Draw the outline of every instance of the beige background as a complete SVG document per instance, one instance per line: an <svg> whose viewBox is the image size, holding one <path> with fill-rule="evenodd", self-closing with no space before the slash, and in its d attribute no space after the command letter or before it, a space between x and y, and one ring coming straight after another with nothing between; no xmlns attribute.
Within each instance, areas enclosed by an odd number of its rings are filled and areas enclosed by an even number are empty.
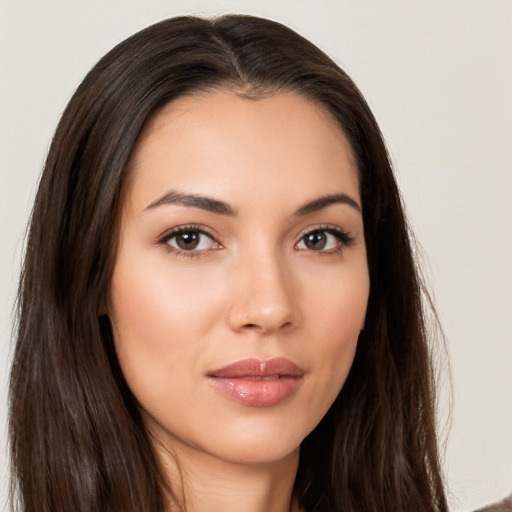
<svg viewBox="0 0 512 512"><path fill-rule="evenodd" d="M445 453L445 466L453 511L468 511L512 492L512 337L509 326L512 315L512 79L512 2L508 0L440 0L425 2L406 0L336 0L156 1L48 1L0 0L0 433L0 507L4 508L7 476L6 421L6 393L10 348L11 315L25 227L41 166L58 117L84 74L104 53L123 38L157 20L181 13L216 14L231 11L267 16L290 25L332 55L358 83L379 120L395 163L407 208L426 260L425 269L446 333L451 361L454 395L452 426ZM445 418L448 407L446 399L440 405Z"/></svg>

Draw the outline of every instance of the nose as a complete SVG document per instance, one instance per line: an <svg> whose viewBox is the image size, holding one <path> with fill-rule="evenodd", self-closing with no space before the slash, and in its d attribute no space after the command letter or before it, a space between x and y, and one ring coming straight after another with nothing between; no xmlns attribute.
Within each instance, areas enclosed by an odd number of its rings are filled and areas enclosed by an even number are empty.
<svg viewBox="0 0 512 512"><path fill-rule="evenodd" d="M251 331L266 334L292 329L299 321L299 312L296 299L295 286L292 273L276 254L269 254L245 258L243 263L238 264L232 275L233 283L233 294L228 315L231 329L238 332Z"/></svg>

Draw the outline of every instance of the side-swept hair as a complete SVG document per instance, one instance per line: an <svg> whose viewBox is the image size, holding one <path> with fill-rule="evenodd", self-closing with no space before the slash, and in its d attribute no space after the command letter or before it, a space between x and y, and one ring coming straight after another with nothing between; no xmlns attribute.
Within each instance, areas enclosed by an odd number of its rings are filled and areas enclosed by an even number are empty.
<svg viewBox="0 0 512 512"><path fill-rule="evenodd" d="M422 306L422 289L412 252L403 208L381 133L367 104L350 78L317 47L279 23L248 16L226 16L211 20L187 16L166 20L139 32L115 47L90 71L70 101L60 121L45 164L33 210L18 297L17 338L10 382L10 435L13 478L13 502L26 512L164 512L168 490L136 403L125 382L116 359L108 317L98 315L108 290L115 254L120 193L134 147L145 124L165 105L188 93L218 89L241 90L252 97L292 90L328 110L346 135L357 159L370 280L370 294L365 326L348 379L332 407L314 431L303 441L295 489L300 505L308 512L447 511L439 465L434 416L434 384Z"/></svg>

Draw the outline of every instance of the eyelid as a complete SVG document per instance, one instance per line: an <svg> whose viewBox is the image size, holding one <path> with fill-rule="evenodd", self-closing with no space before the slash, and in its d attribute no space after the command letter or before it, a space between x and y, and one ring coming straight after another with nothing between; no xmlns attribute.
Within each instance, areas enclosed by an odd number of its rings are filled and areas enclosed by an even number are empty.
<svg viewBox="0 0 512 512"><path fill-rule="evenodd" d="M157 241L159 243L165 243L171 237L181 233L189 231L193 231L201 233L206 235L212 238L215 238L215 234L211 230L205 226L196 224L185 224L183 225L179 225L168 229L158 236Z"/></svg>
<svg viewBox="0 0 512 512"><path fill-rule="evenodd" d="M303 240L305 236L317 232L326 232L336 237L340 243L340 247L328 250L310 251L313 252L327 254L341 251L344 248L351 246L354 242L354 237L351 233L337 225L329 224L320 224L318 225L310 226L302 231L295 245L295 247ZM308 249L299 249L303 251Z"/></svg>
<svg viewBox="0 0 512 512"><path fill-rule="evenodd" d="M211 229L206 226L197 224L185 224L172 227L157 237L156 244L165 246L167 250L178 256L187 257L197 257L212 250L217 250L223 246L218 240L218 236ZM339 253L345 248L353 244L355 238L349 232L337 225L329 224L320 224L311 226L303 230L294 246L295 250L307 251L320 254L328 254ZM206 236L219 245L214 249L188 250L181 250L172 246L168 243L170 239L184 232L196 232ZM333 249L321 250L316 251L306 248L297 249L297 245L303 241L304 237L315 232L325 232L330 234L338 240L339 246Z"/></svg>
<svg viewBox="0 0 512 512"><path fill-rule="evenodd" d="M215 248L215 250L222 248L222 244L218 241L218 236L209 228L203 225L193 224L187 224L183 225L175 226L167 230L158 237L155 244L165 246L167 250L179 256L183 256L186 255L187 257L200 256L201 254L209 251L209 249L195 250L197 251L192 250L188 251L179 249L172 246L168 243L170 239L182 233L191 232L196 232L208 237L219 246Z"/></svg>

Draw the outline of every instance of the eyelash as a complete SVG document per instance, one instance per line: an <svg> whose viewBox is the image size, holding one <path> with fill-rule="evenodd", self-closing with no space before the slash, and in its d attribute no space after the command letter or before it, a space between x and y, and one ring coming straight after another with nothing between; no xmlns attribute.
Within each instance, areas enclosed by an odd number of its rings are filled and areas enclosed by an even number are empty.
<svg viewBox="0 0 512 512"><path fill-rule="evenodd" d="M181 234L188 233L196 233L207 236L215 243L215 239L214 235L203 227L198 225L184 225L167 230L158 240L158 244L163 246L168 252L173 254L178 257L186 258L195 257L200 257L206 250L193 251L181 250L175 247L170 246L168 242L173 238ZM216 242L219 246L218 248L223 247Z"/></svg>
<svg viewBox="0 0 512 512"><path fill-rule="evenodd" d="M214 235L203 227L198 225L183 225L167 231L158 238L157 243L165 247L168 252L173 254L178 257L187 258L196 257L200 257L209 249L196 250L181 250L169 245L169 241L180 234L189 233L195 233L209 237L212 241L218 245L214 250L222 248L221 244L216 241ZM345 248L352 246L354 238L347 232L334 225L320 225L306 229L300 236L299 240L294 247L303 242L306 236L318 233L326 233L335 237L338 243L337 247L333 249L315 251L313 250L308 251L323 256L341 253ZM297 250L308 250L307 248Z"/></svg>
<svg viewBox="0 0 512 512"><path fill-rule="evenodd" d="M349 247L354 243L354 239L351 234L335 225L326 224L320 225L309 228L302 233L299 240L296 245L302 242L306 236L318 233L326 233L335 237L338 243L336 247L332 249L315 251L313 250L309 251L322 256L326 256L341 253L345 248Z"/></svg>

